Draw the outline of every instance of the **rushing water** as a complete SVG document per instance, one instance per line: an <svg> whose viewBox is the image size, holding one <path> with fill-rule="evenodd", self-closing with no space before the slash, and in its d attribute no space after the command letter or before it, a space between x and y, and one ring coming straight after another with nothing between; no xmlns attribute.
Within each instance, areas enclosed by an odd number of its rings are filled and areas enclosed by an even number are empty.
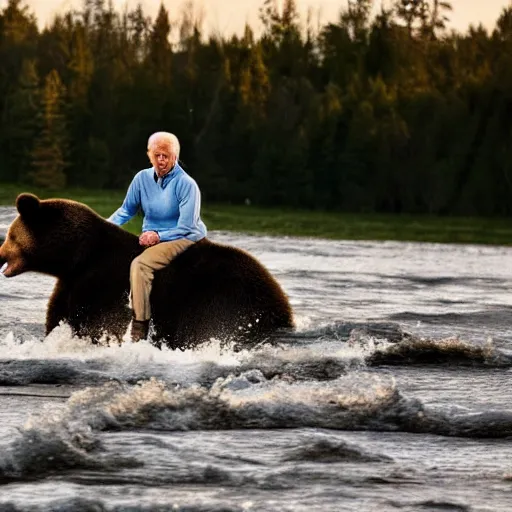
<svg viewBox="0 0 512 512"><path fill-rule="evenodd" d="M74 338L64 324L44 339L45 307L55 280L34 273L0 281L0 510L13 511L296 511L512 511L512 407L509 395L512 360L512 248L384 242L350 242L250 236L216 232L210 238L244 248L259 258L275 275L291 299L297 325L296 331L277 345L248 352L223 351L215 344L193 351L158 350L147 343L92 347L87 340ZM0 236L15 216L13 208L0 209Z"/></svg>

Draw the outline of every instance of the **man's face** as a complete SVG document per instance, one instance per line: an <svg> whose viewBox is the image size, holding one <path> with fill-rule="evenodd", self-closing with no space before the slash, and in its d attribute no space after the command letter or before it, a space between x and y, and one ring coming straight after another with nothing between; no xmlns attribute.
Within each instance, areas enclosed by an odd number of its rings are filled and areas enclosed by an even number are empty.
<svg viewBox="0 0 512 512"><path fill-rule="evenodd" d="M157 175L160 177L164 176L174 165L176 161L176 157L173 153L171 149L168 145L156 144L148 153L148 155Z"/></svg>

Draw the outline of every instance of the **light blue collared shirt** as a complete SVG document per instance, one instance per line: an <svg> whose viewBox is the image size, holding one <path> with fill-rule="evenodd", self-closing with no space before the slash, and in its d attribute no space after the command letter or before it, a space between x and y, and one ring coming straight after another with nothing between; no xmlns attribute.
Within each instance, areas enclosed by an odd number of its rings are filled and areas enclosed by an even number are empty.
<svg viewBox="0 0 512 512"><path fill-rule="evenodd" d="M157 232L162 242L185 238L195 242L205 237L207 233L206 227L200 217L201 195L197 183L176 163L173 169L162 178L158 178L153 167L142 170L136 174L129 187L123 203L107 220L117 225L122 225L132 218L140 208L144 215L142 231L153 231Z"/></svg>

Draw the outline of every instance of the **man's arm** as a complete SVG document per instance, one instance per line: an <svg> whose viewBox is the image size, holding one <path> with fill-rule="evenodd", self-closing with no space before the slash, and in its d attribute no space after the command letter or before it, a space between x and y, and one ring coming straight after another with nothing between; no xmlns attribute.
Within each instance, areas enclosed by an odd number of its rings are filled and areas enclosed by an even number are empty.
<svg viewBox="0 0 512 512"><path fill-rule="evenodd" d="M161 242L163 242L185 237L196 230L196 227L199 220L200 214L201 197L199 189L195 181L191 180L180 184L178 191L179 207L179 217L178 222L175 228L164 230L159 230L158 233Z"/></svg>
<svg viewBox="0 0 512 512"><path fill-rule="evenodd" d="M137 175L132 181L128 189L127 194L120 208L113 213L107 220L108 221L117 225L121 225L129 221L138 211L140 204L140 195L139 176Z"/></svg>

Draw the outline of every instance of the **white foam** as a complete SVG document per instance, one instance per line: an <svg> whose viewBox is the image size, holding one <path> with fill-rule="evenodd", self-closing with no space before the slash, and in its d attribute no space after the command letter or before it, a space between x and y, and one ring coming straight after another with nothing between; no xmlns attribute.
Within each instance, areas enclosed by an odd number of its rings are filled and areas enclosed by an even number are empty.
<svg viewBox="0 0 512 512"><path fill-rule="evenodd" d="M74 336L68 324L60 324L42 341L34 337L23 340L15 337L13 332L9 332L0 343L7 349L4 353L8 353L9 358L20 359L30 359L35 358L56 359L71 358L85 361L93 359L115 358L127 362L165 362L187 364L192 363L213 361L228 364L236 364L239 360L235 353L223 350L221 340L213 341L207 345L193 350L175 351L163 346L161 351L146 340L136 343L128 341L119 345L115 343L108 344L104 343L93 344L90 339Z"/></svg>
<svg viewBox="0 0 512 512"><path fill-rule="evenodd" d="M238 423L244 427L264 428L279 425L282 421L289 426L342 426L346 418L361 412L386 407L396 390L394 377L357 372L326 383L289 382L278 379L267 380L261 377L255 379L253 375L220 377L210 390L196 385L184 388L172 386L153 378L132 386L111 382L99 387L87 388L73 393L63 408L30 417L23 430L91 432L89 429L102 430L111 426L129 428L135 426L147 428L161 428L169 431L225 427L226 420L231 424ZM237 379L246 381L243 386L233 385Z"/></svg>
<svg viewBox="0 0 512 512"><path fill-rule="evenodd" d="M32 336L22 339L16 338L12 332L8 333L0 343L3 358L21 360L61 361L76 362L76 371L84 372L84 379L92 371L100 380L113 379L128 380L148 378L153 375L166 380L188 385L198 381L200 376L207 376L213 371L213 378L218 376L219 368L234 368L240 365L243 360L250 356L245 352L234 352L223 348L221 340L213 341L209 344L193 350L174 350L164 347L160 350L147 341L137 343L127 342L121 344L99 345L92 344L89 339L73 336L70 326L62 324L52 331L43 341Z"/></svg>

